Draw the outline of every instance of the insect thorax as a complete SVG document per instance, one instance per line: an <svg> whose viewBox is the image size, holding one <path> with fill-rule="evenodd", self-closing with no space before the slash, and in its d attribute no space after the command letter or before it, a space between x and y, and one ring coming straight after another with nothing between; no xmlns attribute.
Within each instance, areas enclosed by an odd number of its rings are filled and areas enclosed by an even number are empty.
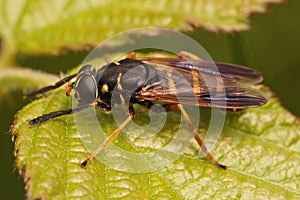
<svg viewBox="0 0 300 200"><path fill-rule="evenodd" d="M127 58L116 63L111 63L102 67L97 73L96 78L98 82L98 97L103 101L109 105L113 106L116 104L127 104L130 102L134 103L138 100L135 97L136 92L140 91L144 87L150 84L160 81L162 77L158 74L156 69L152 66L148 64L132 59Z"/></svg>

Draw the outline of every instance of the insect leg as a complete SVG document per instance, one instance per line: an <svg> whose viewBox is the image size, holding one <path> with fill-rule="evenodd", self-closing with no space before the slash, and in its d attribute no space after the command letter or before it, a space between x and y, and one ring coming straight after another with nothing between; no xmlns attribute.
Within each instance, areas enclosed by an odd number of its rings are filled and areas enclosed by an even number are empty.
<svg viewBox="0 0 300 200"><path fill-rule="evenodd" d="M115 129L109 137L105 139L103 143L93 152L91 153L87 159L86 159L80 164L81 168L85 168L88 163L95 157L96 157L98 153L106 147L114 138L118 136L118 135L126 126L133 118L134 116L134 111L132 105L130 105L129 108L128 112L128 116L124 122L116 129Z"/></svg>
<svg viewBox="0 0 300 200"><path fill-rule="evenodd" d="M128 58L135 59L136 59L136 53L134 52L129 53L126 57Z"/></svg>
<svg viewBox="0 0 300 200"><path fill-rule="evenodd" d="M184 118L189 127L189 128L195 139L199 145L202 151L210 162L217 167L222 169L226 171L227 167L217 162L209 152L206 147L202 140L193 126L190 118L188 114L181 104L164 104L166 105L162 105L168 113L170 111L180 110L183 115ZM154 106L156 105L149 101L144 101L146 102L140 103L140 104L149 108L152 107L150 108L155 112L162 112L162 110L153 108L152 106Z"/></svg>
<svg viewBox="0 0 300 200"><path fill-rule="evenodd" d="M226 170L227 168L226 166L221 164L217 162L209 152L206 147L202 140L193 126L190 118L188 114L185 110L182 105L178 104L177 103L177 108L182 112L183 116L191 131L195 139L199 145L201 149L206 156L209 161L214 165L219 168ZM174 105L171 107L175 107Z"/></svg>
<svg viewBox="0 0 300 200"><path fill-rule="evenodd" d="M31 96L33 96L44 93L51 90L55 89L59 87L72 79L77 76L77 74L73 74L71 75L66 77L58 81L53 85L50 85L34 91L27 93L24 94L24 98ZM70 86L69 87L70 89Z"/></svg>
<svg viewBox="0 0 300 200"><path fill-rule="evenodd" d="M33 119L29 121L29 125L33 125L38 124L42 122L44 122L50 119L65 115L66 115L80 111L86 109L90 107L99 107L100 102L94 102L91 104L84 104L77 106L77 107L64 110L55 111L47 114L42 115Z"/></svg>

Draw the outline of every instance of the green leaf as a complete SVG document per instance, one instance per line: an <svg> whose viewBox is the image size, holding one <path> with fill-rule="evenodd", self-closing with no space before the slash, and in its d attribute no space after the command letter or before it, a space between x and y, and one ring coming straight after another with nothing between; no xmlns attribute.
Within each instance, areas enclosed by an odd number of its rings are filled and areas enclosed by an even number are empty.
<svg viewBox="0 0 300 200"><path fill-rule="evenodd" d="M63 0L59 1L27 0L10 1L0 0L0 33L4 46L0 61L3 63L0 66L13 63L13 58L16 52L20 52L28 54L34 54L44 52L48 52L57 53L58 49L65 48L80 49L89 49L90 44L93 46L119 32L134 28L143 27L154 26L174 28L182 30L192 30L194 26L202 26L211 31L217 31L219 30L228 32L245 30L249 28L248 16L254 12L265 12L268 3L278 3L283 0L271 0L227 1L220 0L208 1L204 0L194 1L190 0L186 1L175 1L171 0L163 1L158 0L150 1L142 1L136 0L128 2L120 0L108 1L93 0L85 1L75 1Z"/></svg>
<svg viewBox="0 0 300 200"><path fill-rule="evenodd" d="M300 125L299 120L282 108L277 99L271 97L269 103L262 107L236 112L228 112L222 134L215 146L211 152L219 162L228 166L228 170L224 171L216 168L204 158L198 157L199 147L194 144L181 156L173 162L157 170L133 173L125 167L132 166L138 169L143 166L140 162L122 163L125 156L106 149L103 154L112 155L115 162L124 171L116 170L95 158L85 169L80 168L80 164L95 148L87 150L83 138L92 133L87 125L86 134L79 133L74 116L64 116L30 127L27 121L45 113L69 108L73 105L70 97L66 97L64 89L60 88L52 92L50 96L36 100L26 106L17 114L12 131L15 147L16 164L19 171L24 177L27 191L27 196L31 199L39 198L46 199L60 198L127 199L223 199L300 199L300 193ZM162 130L154 136L136 139L133 135L139 135L142 129L130 129L130 135L122 132L112 143L125 151L142 154L157 151L172 140L175 135L181 121L179 112L170 112ZM117 126L112 115L107 115L98 111L98 120L106 135L110 135ZM149 118L145 109L137 106L135 122L140 125L145 125L149 124ZM200 133L204 133L210 118L209 108L201 111ZM267 88L262 88L267 95L271 96L271 92ZM88 121L79 121L83 123L88 123Z"/></svg>

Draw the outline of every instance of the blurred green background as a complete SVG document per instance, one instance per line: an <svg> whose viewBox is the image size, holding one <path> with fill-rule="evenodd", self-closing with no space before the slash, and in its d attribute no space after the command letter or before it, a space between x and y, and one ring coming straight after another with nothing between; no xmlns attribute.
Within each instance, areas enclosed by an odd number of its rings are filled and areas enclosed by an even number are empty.
<svg viewBox="0 0 300 200"><path fill-rule="evenodd" d="M235 63L253 67L262 73L264 77L264 84L269 86L285 107L295 115L300 116L300 107L298 104L300 100L300 55L299 51L300 45L300 16L299 12L300 8L300 0L291 0L280 5L272 5L266 14L252 14L251 19L252 26L251 30L246 31L229 35L221 33L219 34L210 33L201 28L196 29L193 33L188 33L202 45L210 54L214 60L219 61ZM13 144L9 135L9 129L13 122L13 115L31 100L22 100L21 90L14 93L7 95L2 99L0 99L1 119L0 134L0 150L2 161L0 172L1 181L0 186L2 199L24 199L24 187L22 177L19 176L14 167ZM18 55L17 60L18 64L22 66L39 66L39 70L55 73L65 72L72 67L79 64L88 52L69 52L62 56L34 56Z"/></svg>

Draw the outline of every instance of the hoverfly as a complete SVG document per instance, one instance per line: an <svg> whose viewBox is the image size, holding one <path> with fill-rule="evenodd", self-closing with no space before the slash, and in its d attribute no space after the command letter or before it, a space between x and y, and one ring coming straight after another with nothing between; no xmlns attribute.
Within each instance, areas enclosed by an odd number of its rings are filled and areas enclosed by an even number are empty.
<svg viewBox="0 0 300 200"><path fill-rule="evenodd" d="M110 63L97 70L91 65L87 64L80 68L78 72L62 79L54 84L26 94L25 97L41 94L48 91L60 87L67 82L67 89L66 94L68 97L73 89L75 92L75 97L79 103L77 107L52 112L35 118L29 121L30 126L41 123L50 119L80 111L91 107L95 107L106 113L110 112L115 104L119 104L123 105L128 101L128 115L124 122L93 152L90 155L87 159L82 162L80 166L84 167L104 148L111 142L134 117L134 104L139 104L148 108L157 103L161 104L167 111L180 110L190 130L201 149L211 163L217 167L225 170L227 167L217 162L208 151L205 145L192 124L191 119L182 105L190 105L208 107L213 107L232 110L240 110L263 105L267 102L266 98L250 86L262 81L262 76L256 71L247 67L223 63L216 63L198 60L191 60L187 61L181 57L167 58L148 57L142 58L137 58L133 52L128 57L115 63ZM203 78L204 76L211 80L222 83L220 86L210 86ZM181 82L183 76L188 83L189 87ZM117 91L118 95L116 95L112 104L112 93ZM216 90L214 94L210 95L210 89ZM76 78L74 82L68 83L72 78ZM133 67L138 70L132 71ZM218 87L222 87L220 92ZM180 95L180 101L177 99Z"/></svg>

